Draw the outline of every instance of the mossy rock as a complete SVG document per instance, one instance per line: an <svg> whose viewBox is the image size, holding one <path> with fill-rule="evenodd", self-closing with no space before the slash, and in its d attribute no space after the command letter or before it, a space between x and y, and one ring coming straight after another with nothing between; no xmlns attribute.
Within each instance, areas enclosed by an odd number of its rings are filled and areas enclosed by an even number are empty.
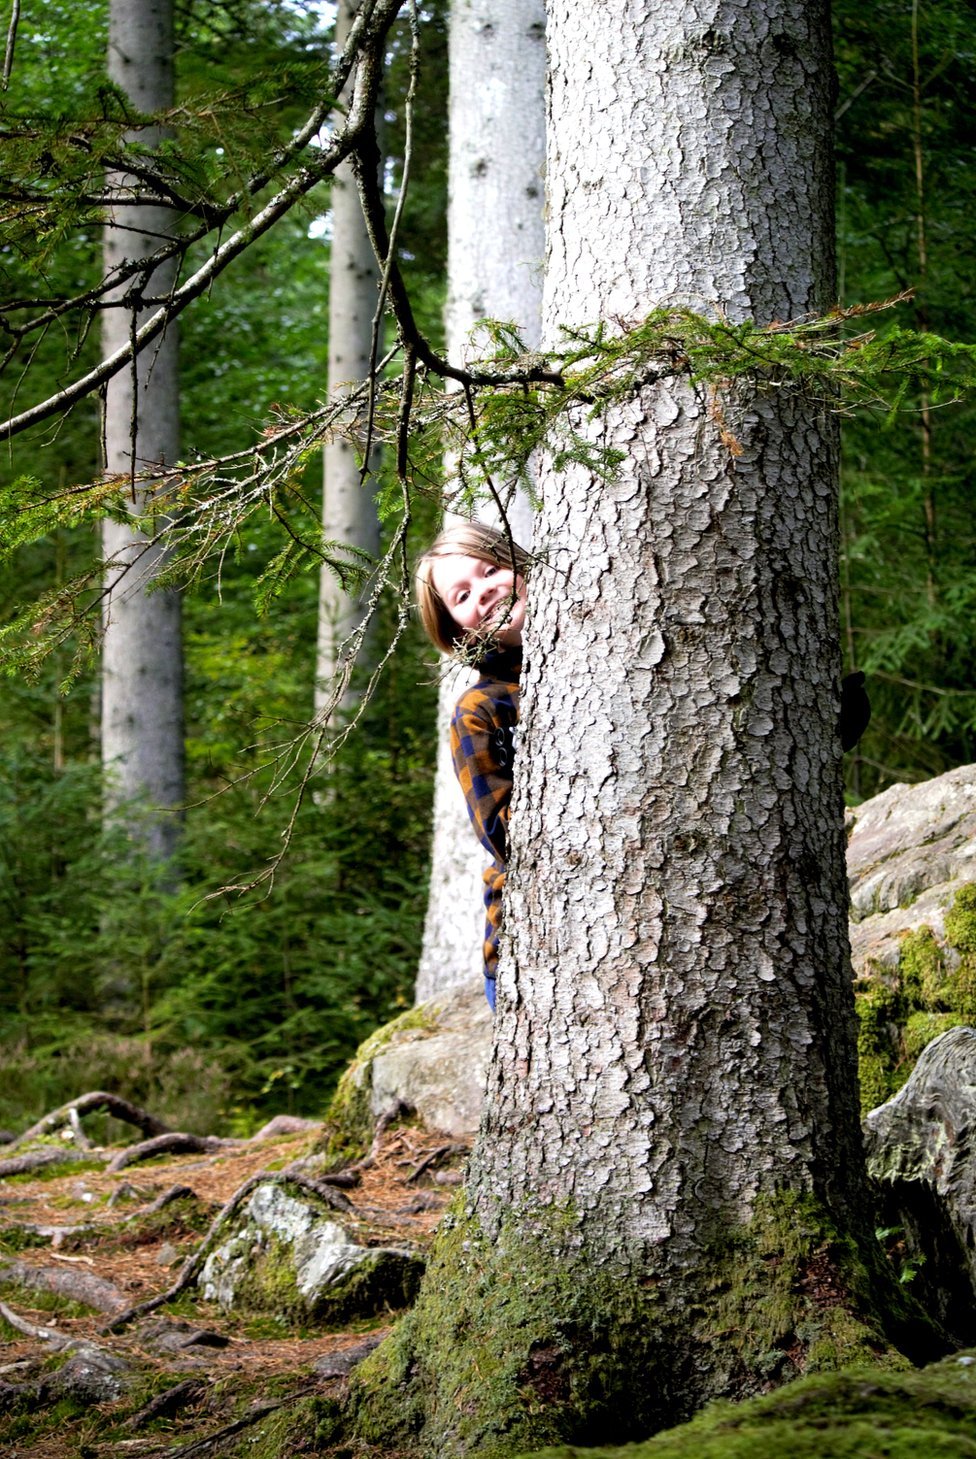
<svg viewBox="0 0 976 1459"><path fill-rule="evenodd" d="M976 884L970 884L960 889L945 917L945 930L947 943L962 956L976 959Z"/></svg>
<svg viewBox="0 0 976 1459"><path fill-rule="evenodd" d="M198 1280L205 1299L216 1301L224 1310L250 1314L270 1314L280 1320L301 1325L311 1323L330 1325L356 1317L407 1307L415 1297L424 1268L424 1258L415 1251L403 1248L363 1246L330 1208L305 1192L295 1195L271 1182L257 1186L241 1210L232 1231L208 1256Z"/></svg>
<svg viewBox="0 0 976 1459"><path fill-rule="evenodd" d="M432 1006L422 1005L406 1011L378 1029L362 1043L341 1078L326 1115L324 1133L314 1152L323 1156L326 1169L336 1169L363 1157L370 1147L375 1120L371 1105L371 1077L373 1061L398 1036L413 1030L426 1030L433 1026Z"/></svg>
<svg viewBox="0 0 976 1459"><path fill-rule="evenodd" d="M907 933L901 941L898 968L901 992L907 1004L929 1009L937 1008L945 994L946 972L944 952L930 927L924 926L915 931Z"/></svg>
<svg viewBox="0 0 976 1459"><path fill-rule="evenodd" d="M961 886L944 916L945 936L942 942L930 926L922 926L901 936L897 969L871 964L869 974L855 983L855 1004L859 1022L858 1047L863 1116L890 1098L903 1086L927 1044L949 1028L976 1023L976 883Z"/></svg>
<svg viewBox="0 0 976 1459"><path fill-rule="evenodd" d="M362 1157L370 1147L377 1119L399 1112L415 1116L420 1124L453 1140L470 1140L479 1126L493 1027L491 1014L481 985L464 984L450 989L438 997L403 1014L377 1031L362 1045L342 1078L326 1117L325 1131L317 1152L331 1169Z"/></svg>
<svg viewBox="0 0 976 1459"><path fill-rule="evenodd" d="M966 1025L969 1021L956 1012L937 1013L923 1010L910 1015L904 1026L904 1046L906 1058L914 1065L924 1050L936 1037L952 1028Z"/></svg>

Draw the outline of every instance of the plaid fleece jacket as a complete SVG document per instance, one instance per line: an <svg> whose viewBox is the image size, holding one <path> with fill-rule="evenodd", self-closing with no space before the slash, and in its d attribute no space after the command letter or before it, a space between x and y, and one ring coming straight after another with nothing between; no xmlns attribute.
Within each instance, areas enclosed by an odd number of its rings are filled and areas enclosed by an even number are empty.
<svg viewBox="0 0 976 1459"><path fill-rule="evenodd" d="M479 680L459 697L451 722L451 744L455 770L466 800L469 816L478 838L494 860L483 873L486 916L484 951L485 976L492 980L496 975L503 892L506 878L507 833L519 705L520 648L491 652L477 665Z"/></svg>

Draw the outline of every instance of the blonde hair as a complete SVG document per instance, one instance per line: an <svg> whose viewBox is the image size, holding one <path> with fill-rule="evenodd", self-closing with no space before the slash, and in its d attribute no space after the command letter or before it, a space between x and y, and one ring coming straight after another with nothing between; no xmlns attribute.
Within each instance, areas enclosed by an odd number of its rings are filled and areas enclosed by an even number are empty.
<svg viewBox="0 0 976 1459"><path fill-rule="evenodd" d="M465 630L456 623L432 583L432 566L436 559L455 555L472 557L514 570L517 575L524 576L529 562L529 553L502 531L477 521L455 523L442 531L419 560L415 572L415 588L418 608L423 626L428 636L441 651L450 654L465 640Z"/></svg>

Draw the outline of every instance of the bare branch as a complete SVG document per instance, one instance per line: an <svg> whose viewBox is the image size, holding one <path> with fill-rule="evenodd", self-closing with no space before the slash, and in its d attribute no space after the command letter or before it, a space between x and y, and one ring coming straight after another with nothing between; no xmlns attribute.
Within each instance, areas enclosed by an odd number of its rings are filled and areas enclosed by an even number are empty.
<svg viewBox="0 0 976 1459"><path fill-rule="evenodd" d="M210 258L151 315L126 344L78 379L38 404L0 423L0 439L9 439L36 424L64 412L108 381L192 301L202 295L225 269L355 150L364 132L372 128L377 89L381 73L383 41L404 0L367 0L354 21L342 58L335 71L333 89L337 94L357 58L362 61L354 97L345 125L332 135L330 144L298 170L264 207L214 250ZM277 152L272 167L248 180L248 193L259 190L316 138L335 107L331 96L313 111L287 147ZM136 272L151 270L175 252L185 252L187 239L177 240L155 252L150 258L140 260Z"/></svg>

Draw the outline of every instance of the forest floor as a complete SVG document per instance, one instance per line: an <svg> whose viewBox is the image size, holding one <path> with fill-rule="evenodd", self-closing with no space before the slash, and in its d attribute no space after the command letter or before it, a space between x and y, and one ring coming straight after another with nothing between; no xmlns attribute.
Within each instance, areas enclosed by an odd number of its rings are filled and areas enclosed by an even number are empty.
<svg viewBox="0 0 976 1459"><path fill-rule="evenodd" d="M104 1456L163 1456L300 1454L303 1446L293 1430L284 1451L274 1445L271 1417L304 1403L313 1447L315 1405L306 1399L341 1397L349 1369L388 1332L396 1315L388 1310L335 1330L311 1327L295 1331L273 1317L250 1318L223 1313L192 1285L168 1302L112 1332L112 1300L99 1311L84 1302L86 1280L98 1277L125 1307L132 1307L172 1288L183 1263L198 1248L211 1221L243 1185L261 1172L279 1172L308 1156L322 1131L315 1127L284 1137L231 1144L206 1154L164 1155L114 1173L85 1163L30 1171L0 1179L0 1451L9 1459L100 1459ZM377 1135L371 1158L362 1162L346 1195L374 1243L425 1249L460 1177L464 1151L421 1129L399 1126ZM106 1400L103 1388L88 1402L83 1383L60 1387L56 1375L73 1351L76 1369L91 1351L96 1349L96 1385L118 1364L120 1396ZM193 1194L151 1211L176 1186ZM37 1290L35 1279L54 1284L56 1291Z"/></svg>

